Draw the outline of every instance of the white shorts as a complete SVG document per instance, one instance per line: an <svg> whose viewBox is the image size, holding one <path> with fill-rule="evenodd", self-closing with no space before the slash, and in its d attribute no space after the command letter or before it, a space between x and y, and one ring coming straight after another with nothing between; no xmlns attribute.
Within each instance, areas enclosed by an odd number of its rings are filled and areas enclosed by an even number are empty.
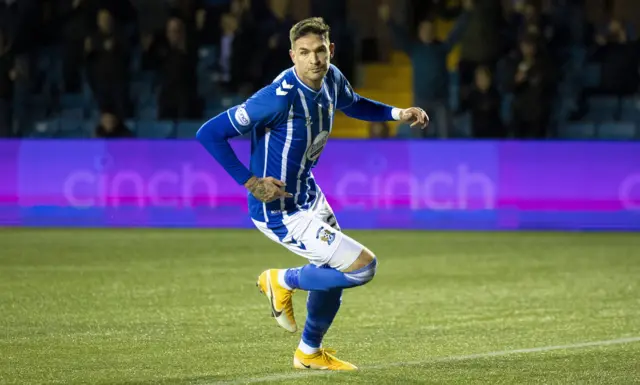
<svg viewBox="0 0 640 385"><path fill-rule="evenodd" d="M285 215L281 223L276 224L261 222L253 220L255 226L270 239L280 244L296 254L308 259L310 263L319 266L327 265L338 270L345 270L356 260L364 249L363 245L341 232L335 216L324 195L319 193L313 205L307 210L301 210L291 215Z"/></svg>

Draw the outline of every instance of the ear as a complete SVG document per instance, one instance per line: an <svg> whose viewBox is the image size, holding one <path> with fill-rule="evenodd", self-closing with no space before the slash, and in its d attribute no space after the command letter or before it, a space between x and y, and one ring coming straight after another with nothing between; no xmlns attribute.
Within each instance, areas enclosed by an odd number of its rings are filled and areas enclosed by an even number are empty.
<svg viewBox="0 0 640 385"><path fill-rule="evenodd" d="M293 63L295 64L295 53L292 48L291 50L290 48L289 53L290 57Z"/></svg>
<svg viewBox="0 0 640 385"><path fill-rule="evenodd" d="M335 51L335 43L331 43L329 44L330 58L333 59Z"/></svg>

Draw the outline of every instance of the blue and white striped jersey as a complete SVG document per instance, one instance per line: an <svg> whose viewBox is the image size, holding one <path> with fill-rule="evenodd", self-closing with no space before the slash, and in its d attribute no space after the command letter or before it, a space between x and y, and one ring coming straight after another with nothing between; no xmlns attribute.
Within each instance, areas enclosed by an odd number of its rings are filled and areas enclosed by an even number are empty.
<svg viewBox="0 0 640 385"><path fill-rule="evenodd" d="M292 194L294 198L285 198L265 204L249 194L249 209L251 217L256 220L266 222L276 222L282 219L283 214L290 214L298 210L309 208L319 190L311 170L317 163L331 133L335 110L345 108L357 101L358 96L343 75L335 66L331 65L320 90L316 91L304 84L298 77L293 68L286 69L269 85L257 92L242 104L231 108L226 112L239 136L251 132L252 149L249 170L258 177L272 177L286 182L286 191Z"/></svg>

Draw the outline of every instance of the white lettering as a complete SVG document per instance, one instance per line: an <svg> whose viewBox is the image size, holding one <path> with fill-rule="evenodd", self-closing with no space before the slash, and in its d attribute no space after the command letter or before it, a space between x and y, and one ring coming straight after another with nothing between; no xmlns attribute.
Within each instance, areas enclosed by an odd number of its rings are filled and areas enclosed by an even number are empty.
<svg viewBox="0 0 640 385"><path fill-rule="evenodd" d="M458 167L459 181L458 186L458 208L463 209L467 209L469 200L467 194L473 184L477 185L484 191L481 195L484 199L484 204L482 207L485 209L491 210L495 208L494 206L496 194L495 187L490 178L484 174L480 173L470 173L466 164L463 164Z"/></svg>
<svg viewBox="0 0 640 385"><path fill-rule="evenodd" d="M116 174L111 181L109 191L110 195L109 195L115 207L119 207L121 198L125 198L128 206L133 199L137 199L138 207L144 207L145 192L143 179L138 172L131 171L123 171ZM134 186L134 191L131 197L121 193L122 186L127 183L129 183Z"/></svg>
<svg viewBox="0 0 640 385"><path fill-rule="evenodd" d="M487 175L481 172L473 172L467 164L459 164L453 171L439 170L431 172L421 177L405 172L386 173L381 175L368 175L362 172L354 171L348 171L337 181L335 198L339 201L340 205L352 209L362 209L367 208L391 210L401 205L408 204L412 210L426 209L431 210L479 209L490 210L494 209L497 191L494 181Z"/></svg>
<svg viewBox="0 0 640 385"><path fill-rule="evenodd" d="M151 176L148 184L149 190L149 195L151 199L151 204L154 206L168 206L166 207L176 206L178 203L177 199L173 198L169 198L165 200L162 198L162 194L159 190L159 185L162 183L169 185L177 185L179 182L179 177L176 173L167 171L159 171Z"/></svg>
<svg viewBox="0 0 640 385"><path fill-rule="evenodd" d="M619 187L619 198L622 205L625 209L630 210L640 210L640 174L633 174L626 177L622 182ZM636 194L633 193L635 188Z"/></svg>
<svg viewBox="0 0 640 385"><path fill-rule="evenodd" d="M427 209L436 210L446 210L454 208L454 203L450 200L438 202L436 199L438 195L435 191L434 185L441 184L447 186L451 186L455 183L453 176L445 172L433 172L424 181L423 199ZM450 194L439 194L442 195L452 195Z"/></svg>
<svg viewBox="0 0 640 385"><path fill-rule="evenodd" d="M63 182L63 194L69 205L82 208L97 207L117 207L134 205L141 208L147 205L156 206L175 207L181 203L186 207L194 207L194 200L197 205L205 204L211 207L215 207L217 203L217 184L215 178L207 172L196 170L190 163L185 163L180 167L179 172L169 169L162 169L158 170L147 177L134 170L122 170L107 174L99 171L79 170L70 173Z"/></svg>
<svg viewBox="0 0 640 385"><path fill-rule="evenodd" d="M357 195L348 190L348 186L354 184L363 185L355 191L367 191L369 178L364 174L359 172L347 172L336 184L337 199L340 200L340 204L351 209L362 209L366 208L365 203L361 201L359 202L349 201L350 196Z"/></svg>
<svg viewBox="0 0 640 385"><path fill-rule="evenodd" d="M385 208L390 209L397 205L397 199L398 195L395 190L399 186L402 192L400 196L408 196L410 203L411 209L418 209L420 204L419 199L419 184L417 179L412 175L408 173L394 173L389 176L384 183L383 198L385 201ZM407 193L403 192L408 189ZM408 188L401 188L405 186Z"/></svg>
<svg viewBox="0 0 640 385"><path fill-rule="evenodd" d="M83 182L90 185L95 183L96 178L95 175L87 171L80 171L70 175L65 181L63 187L63 193L69 204L74 207L81 208L87 208L95 205L95 198L89 198L83 199L76 196L76 189L77 185Z"/></svg>

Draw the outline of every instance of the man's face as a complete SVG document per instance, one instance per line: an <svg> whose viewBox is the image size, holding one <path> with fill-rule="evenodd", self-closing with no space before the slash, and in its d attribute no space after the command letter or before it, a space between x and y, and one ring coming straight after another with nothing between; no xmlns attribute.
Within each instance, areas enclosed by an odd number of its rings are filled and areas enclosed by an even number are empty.
<svg viewBox="0 0 640 385"><path fill-rule="evenodd" d="M520 45L521 52L524 58L527 59L531 59L535 57L536 53L536 47L533 42L527 41L523 41Z"/></svg>
<svg viewBox="0 0 640 385"><path fill-rule="evenodd" d="M334 45L322 36L315 34L308 34L295 41L290 53L291 58L294 64L297 74L302 77L312 81L316 81L322 79L328 71L331 57L333 56L334 49Z"/></svg>
<svg viewBox="0 0 640 385"><path fill-rule="evenodd" d="M114 130L118 123L118 119L117 118L114 114L110 113L103 113L101 116L101 124L107 132L111 132Z"/></svg>
<svg viewBox="0 0 640 385"><path fill-rule="evenodd" d="M112 17L109 11L103 9L98 12L97 21L98 26L101 32L111 32L112 28L112 24L113 22Z"/></svg>
<svg viewBox="0 0 640 385"><path fill-rule="evenodd" d="M418 37L421 42L427 44L433 42L435 35L434 26L432 22L428 21L424 21L419 24L418 29Z"/></svg>
<svg viewBox="0 0 640 385"><path fill-rule="evenodd" d="M166 31L167 39L171 45L177 45L181 40L183 35L181 34L183 33L181 21L177 19L170 19L167 23Z"/></svg>

